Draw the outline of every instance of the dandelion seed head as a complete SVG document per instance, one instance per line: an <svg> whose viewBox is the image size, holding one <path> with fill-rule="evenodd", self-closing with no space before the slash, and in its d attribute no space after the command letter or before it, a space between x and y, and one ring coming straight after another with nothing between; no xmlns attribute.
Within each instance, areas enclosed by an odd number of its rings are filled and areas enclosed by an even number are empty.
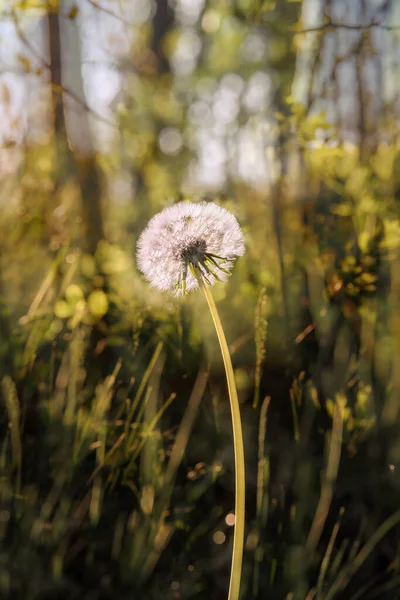
<svg viewBox="0 0 400 600"><path fill-rule="evenodd" d="M178 295L198 288L199 284L194 272L208 285L212 285L218 280L226 280L236 258L244 253L244 239L239 225L235 217L227 210L211 202L192 203L185 200L163 210L152 218L138 240L137 249L138 267L152 286L164 291L173 291Z"/></svg>

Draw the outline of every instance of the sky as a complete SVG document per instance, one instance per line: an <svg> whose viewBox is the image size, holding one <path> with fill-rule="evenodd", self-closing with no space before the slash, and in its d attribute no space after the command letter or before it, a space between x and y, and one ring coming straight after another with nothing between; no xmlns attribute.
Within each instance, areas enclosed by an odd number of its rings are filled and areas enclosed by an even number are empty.
<svg viewBox="0 0 400 600"><path fill-rule="evenodd" d="M276 136L274 124L263 115L274 93L268 72L259 71L246 83L237 75L227 75L212 89L199 93L188 115L199 128L197 140L198 162L191 167L191 176L204 186L218 187L224 185L226 164L230 161L231 168L245 179L263 184L274 178L273 146ZM127 56L136 26L150 17L153 3L149 0L97 0L104 10L95 7L90 0L79 0L77 18L72 21L67 15L74 5L74 0L62 0L61 15L64 68L64 84L87 103L103 120L91 117L91 127L97 148L106 152L116 137L115 116L123 75L117 65ZM43 78L26 72L26 58L33 70L35 63L32 53L21 40L9 15L9 0L0 0L3 15L0 21L0 145L0 174L15 172L19 145L27 141L36 141L49 132L49 90ZM363 76L370 88L371 99L369 108L372 116L382 110L381 100L391 101L400 97L399 57L400 39L377 28L371 29L371 40L384 59L379 62L372 60L364 66ZM186 70L194 67L197 38L193 28L203 10L204 0L177 0L177 18L186 29L171 63L177 75L184 76ZM338 70L338 82L341 89L339 107L348 136L352 140L352 129L357 123L357 103L355 95L355 61L342 62ZM330 80L334 57L350 48L361 34L356 31L343 31L326 35L321 57L321 67L315 85L321 88ZM18 11L19 21L23 34L38 54L47 60L47 39L43 10ZM360 17L360 0L332 0L332 20L356 24L367 23L383 4L385 0L365 0L366 12ZM316 34L304 35L298 55L293 92L295 100L305 103ZM66 97L71 141L81 155L92 150L86 145L91 136L84 134L86 119L82 119L83 107ZM322 25L321 0L303 0L303 25L307 28ZM268 46L268 41L254 35L248 41L249 51L262 54ZM327 110L328 117L334 122L338 107L333 99L315 105L314 110ZM250 115L247 122L238 132L235 123L241 101ZM159 142L167 149L171 143L180 144L175 131L163 131ZM394 1L389 19L384 24L400 24L400 2ZM82 62L83 90L75 67ZM79 40L81 44L82 61L79 57ZM202 26L219 26L210 22ZM105 11L117 13L117 18ZM192 63L186 59L193 54Z"/></svg>
<svg viewBox="0 0 400 600"><path fill-rule="evenodd" d="M126 24L95 8L88 1L80 2L80 9L76 20L62 19L62 37L65 66L64 76L66 86L73 77L71 73L74 60L77 40L82 39L82 72L84 77L86 100L91 108L108 120L113 121L113 112L110 106L120 87L121 78L115 66L116 60L128 50L130 33ZM2 92L0 107L0 140L22 142L27 133L34 138L42 132L47 112L41 104L45 103L49 91L44 89L43 77L27 74L22 61L28 57L32 68L38 64L31 52L19 37L11 18L3 17L0 21L0 88ZM18 16L24 36L40 55L46 60L48 56L45 22L42 10L19 11ZM62 12L65 16L73 5L72 1L64 0L62 4ZM107 135L107 127L104 123L100 130L95 129L100 138ZM103 6L111 5L115 8L116 3L102 1ZM80 93L76 86L73 93ZM9 98L9 102L4 102L4 98ZM81 32L79 37L78 26Z"/></svg>

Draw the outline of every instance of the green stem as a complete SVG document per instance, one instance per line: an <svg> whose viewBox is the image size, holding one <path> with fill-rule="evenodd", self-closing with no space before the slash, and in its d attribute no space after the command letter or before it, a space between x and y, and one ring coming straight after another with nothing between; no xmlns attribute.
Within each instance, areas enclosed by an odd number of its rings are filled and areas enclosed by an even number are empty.
<svg viewBox="0 0 400 600"><path fill-rule="evenodd" d="M242 565L244 540L245 514L245 471L244 450L240 410L233 369L228 347L223 329L213 297L209 289L199 277L199 283L205 295L211 314L219 341L225 368L230 402L233 431L235 466L235 521L232 562L228 600L239 600Z"/></svg>

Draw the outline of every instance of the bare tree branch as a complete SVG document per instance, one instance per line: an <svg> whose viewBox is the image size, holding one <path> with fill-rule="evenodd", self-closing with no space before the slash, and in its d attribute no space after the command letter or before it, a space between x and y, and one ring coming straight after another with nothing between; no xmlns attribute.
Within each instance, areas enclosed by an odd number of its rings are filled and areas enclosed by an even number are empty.
<svg viewBox="0 0 400 600"><path fill-rule="evenodd" d="M45 59L30 42L23 31L20 24L16 10L12 6L11 10L11 14L17 35L20 40L39 64L40 68L48 72L50 71L51 64L45 60ZM52 82L52 87L54 92L63 93L67 95L98 120L116 129L116 125L90 107L89 107L87 103L78 96L72 91L63 85L60 80L59 84ZM42 76L41 72L32 71L33 75Z"/></svg>
<svg viewBox="0 0 400 600"><path fill-rule="evenodd" d="M50 65L40 54L36 49L29 41L25 35L21 27L18 17L17 13L14 7L11 7L11 15L15 28L17 34L19 38L23 44L35 58L43 69L49 69Z"/></svg>
<svg viewBox="0 0 400 600"><path fill-rule="evenodd" d="M386 25L375 21L365 25L353 25L342 23L336 23L329 21L321 26L309 28L303 30L297 31L292 31L293 35L303 35L309 33L325 31L332 31L340 28L353 31L362 31L374 28L379 28L388 31L400 30L400 25Z"/></svg>
<svg viewBox="0 0 400 600"><path fill-rule="evenodd" d="M88 0L88 3L92 5L93 7L110 16L131 27L135 27L135 23L133 23L127 20L123 17L117 14L109 9L99 5L93 0Z"/></svg>

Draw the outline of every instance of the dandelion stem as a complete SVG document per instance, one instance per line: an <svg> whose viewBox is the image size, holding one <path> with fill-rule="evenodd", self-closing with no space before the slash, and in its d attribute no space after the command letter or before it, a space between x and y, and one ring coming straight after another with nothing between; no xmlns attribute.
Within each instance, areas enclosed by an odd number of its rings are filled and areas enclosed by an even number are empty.
<svg viewBox="0 0 400 600"><path fill-rule="evenodd" d="M219 341L225 367L230 403L232 420L235 463L235 522L232 561L228 600L239 600L242 565L244 540L245 512L245 473L244 450L240 410L233 369L228 347L226 339L216 306L210 290L203 282L201 276L198 277L199 284L205 295L211 314Z"/></svg>

